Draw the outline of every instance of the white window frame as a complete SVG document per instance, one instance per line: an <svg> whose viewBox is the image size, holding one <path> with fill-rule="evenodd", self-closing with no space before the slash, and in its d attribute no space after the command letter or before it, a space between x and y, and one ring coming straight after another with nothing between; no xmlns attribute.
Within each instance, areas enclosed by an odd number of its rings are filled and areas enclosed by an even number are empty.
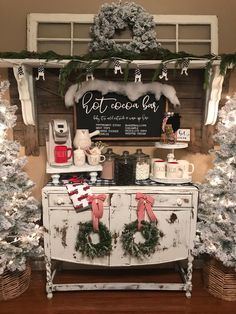
<svg viewBox="0 0 236 314"><path fill-rule="evenodd" d="M48 41L53 42L51 41L60 42L58 41L65 42L70 42L70 55L73 55L74 42L90 42L92 38L74 38L74 24L92 24L94 16L93 14L48 14L32 13L27 16L27 51L33 51L38 52L38 41ZM68 23L71 27L71 32L69 38L43 38L37 36L38 32L38 27L40 23L63 24Z"/></svg>
<svg viewBox="0 0 236 314"><path fill-rule="evenodd" d="M160 39L160 43L161 42L175 43L176 52L179 52L179 45L182 43L210 43L210 53L218 55L218 20L217 16L213 15L154 15L154 20L157 25L175 25L175 39ZM208 25L210 28L210 39L203 39L195 38L187 39L179 38L179 25Z"/></svg>
<svg viewBox="0 0 236 314"><path fill-rule="evenodd" d="M27 47L28 51L33 51L37 52L38 48L38 42L42 41L59 42L70 42L70 54L73 55L74 43L79 42L90 42L92 38L74 38L74 24L92 24L93 22L94 14L52 14L30 13L27 17ZM218 21L217 16L213 15L153 15L155 23L158 25L175 25L175 38L171 39L160 39L161 43L167 42L170 43L175 43L176 52L179 52L179 45L182 43L210 43L210 53L218 55ZM69 38L41 38L37 36L38 32L38 27L40 23L48 23L63 24L67 23L71 25L71 33ZM209 25L210 29L210 39L204 39L194 38L188 39L179 39L179 25ZM120 42L126 42L131 39L116 39Z"/></svg>

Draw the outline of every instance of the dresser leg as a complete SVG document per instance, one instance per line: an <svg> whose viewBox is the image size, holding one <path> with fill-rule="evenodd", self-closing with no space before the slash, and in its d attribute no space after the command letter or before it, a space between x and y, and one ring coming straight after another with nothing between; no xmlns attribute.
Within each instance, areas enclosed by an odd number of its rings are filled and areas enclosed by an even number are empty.
<svg viewBox="0 0 236 314"><path fill-rule="evenodd" d="M189 250L188 260L187 273L186 290L186 296L187 298L191 298L192 284L192 279L193 263L193 257L192 252L193 251Z"/></svg>
<svg viewBox="0 0 236 314"><path fill-rule="evenodd" d="M46 286L47 298L50 299L53 297L52 288L53 285L52 280L51 263L51 259L46 256L45 256L46 272Z"/></svg>

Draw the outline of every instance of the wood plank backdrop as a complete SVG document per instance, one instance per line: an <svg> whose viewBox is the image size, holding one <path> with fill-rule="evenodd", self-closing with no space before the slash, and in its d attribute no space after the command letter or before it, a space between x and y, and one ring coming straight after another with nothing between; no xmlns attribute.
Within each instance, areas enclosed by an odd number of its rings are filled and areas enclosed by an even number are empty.
<svg viewBox="0 0 236 314"><path fill-rule="evenodd" d="M74 134L74 119L73 108L66 108L64 104L64 99L58 94L59 79L58 81L59 69L52 69L46 68L45 81L41 80L35 82L35 99L37 108L37 124L35 128L26 127L23 123L21 109L16 82L11 69L9 69L10 89L11 103L18 106L17 115L17 123L14 129L14 138L19 141L24 146L26 146L26 151L27 155L36 155L39 153L38 146L44 146L48 126L48 122L52 119L56 119L61 118L65 119L70 123L72 134ZM189 69L189 76L181 75L179 70L169 70L168 76L169 80L160 82L174 86L181 105L179 111L181 115L181 128L192 128L195 140L190 145L189 149L195 152L202 152L206 153L214 144L211 138L214 127L204 126L205 93L204 86L204 69ZM152 146L153 142L121 141L113 141L111 145L133 145ZM142 82L150 82L154 71L146 69L142 71ZM114 75L111 68L105 80L122 81L123 75ZM104 70L97 69L94 74L97 79L104 79ZM129 73L129 81L134 81L134 71L132 68ZM169 110L174 109L170 104ZM36 76L37 69L34 70ZM74 83L72 78L71 84Z"/></svg>

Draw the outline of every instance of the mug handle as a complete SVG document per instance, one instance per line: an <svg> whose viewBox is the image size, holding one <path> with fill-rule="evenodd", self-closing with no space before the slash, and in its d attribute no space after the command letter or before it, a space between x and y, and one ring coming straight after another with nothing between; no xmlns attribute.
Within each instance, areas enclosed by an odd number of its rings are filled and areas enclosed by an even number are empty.
<svg viewBox="0 0 236 314"><path fill-rule="evenodd" d="M67 157L69 160L72 156L72 148L67 148ZM69 156L68 154L69 151Z"/></svg>
<svg viewBox="0 0 236 314"><path fill-rule="evenodd" d="M104 162L106 158L104 155L100 155L100 162Z"/></svg>
<svg viewBox="0 0 236 314"><path fill-rule="evenodd" d="M181 174L181 176L177 178L183 178L184 174L184 172L183 168L179 165L177 169L178 169L178 170Z"/></svg>
<svg viewBox="0 0 236 314"><path fill-rule="evenodd" d="M194 164L193 163L189 163L190 168L191 166L191 171L189 171L189 174L192 174L194 171Z"/></svg>

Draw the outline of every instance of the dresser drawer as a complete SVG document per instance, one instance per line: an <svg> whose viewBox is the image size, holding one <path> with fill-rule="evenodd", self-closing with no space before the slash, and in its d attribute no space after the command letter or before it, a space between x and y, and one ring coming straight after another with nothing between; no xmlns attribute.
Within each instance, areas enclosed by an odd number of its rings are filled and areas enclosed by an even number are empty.
<svg viewBox="0 0 236 314"><path fill-rule="evenodd" d="M73 205L68 195L66 194L52 193L51 195L51 192L48 196L48 202L50 207L56 207L54 206L63 207L73 206Z"/></svg>
<svg viewBox="0 0 236 314"><path fill-rule="evenodd" d="M63 194L57 193L49 193L48 196L48 201L49 207L73 207L72 201L70 199L69 195L64 193ZM108 194L106 194L106 198L104 202L104 206L109 206L110 204L110 195Z"/></svg>
<svg viewBox="0 0 236 314"><path fill-rule="evenodd" d="M161 193L159 194L157 193L153 194L145 193L145 195L149 195L154 198L154 203L153 207L158 209L159 208L168 208L172 207L173 208L189 208L193 206L192 201L192 194L165 194ZM136 194L132 194L131 199L131 205L133 206L137 206L138 201L136 199Z"/></svg>

